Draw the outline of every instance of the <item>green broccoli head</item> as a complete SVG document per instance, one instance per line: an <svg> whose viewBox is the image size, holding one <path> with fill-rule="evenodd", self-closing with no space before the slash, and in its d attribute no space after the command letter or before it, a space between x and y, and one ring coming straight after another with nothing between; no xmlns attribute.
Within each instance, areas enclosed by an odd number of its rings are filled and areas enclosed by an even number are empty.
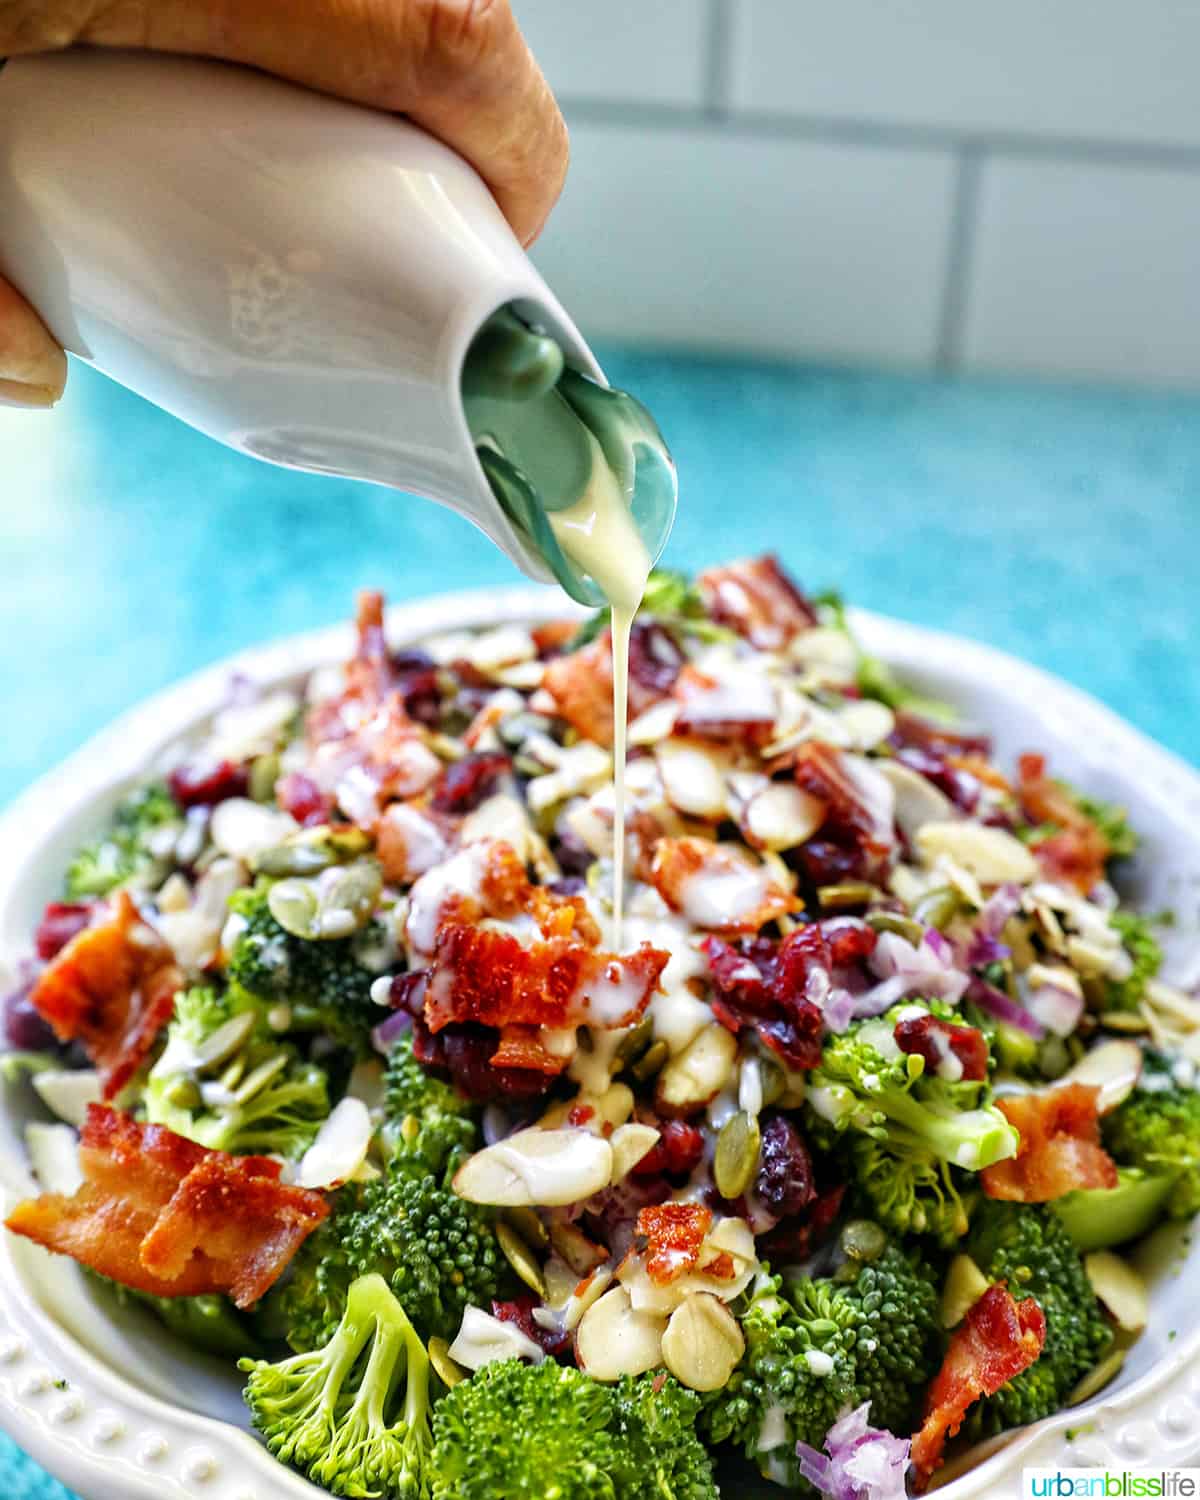
<svg viewBox="0 0 1200 1500"><path fill-rule="evenodd" d="M939 1295L935 1272L924 1254L905 1251L890 1240L876 1258L860 1262L848 1262L838 1274L847 1279L845 1298L859 1312L855 1355L856 1402L869 1401L872 1425L903 1434L913 1430L925 1388L938 1368L940 1353Z"/></svg>
<svg viewBox="0 0 1200 1500"><path fill-rule="evenodd" d="M940 1015L943 1008L905 1003L876 1018L863 1021L827 1038L818 1067L811 1074L806 1100L819 1132L827 1136L853 1130L886 1144L897 1156L934 1163L949 1163L975 1172L1017 1153L1019 1138L1016 1131L987 1098L987 1081L950 1080L928 1073L922 1055L902 1052L893 1040L896 1023L927 1010Z"/></svg>
<svg viewBox="0 0 1200 1500"><path fill-rule="evenodd" d="M1099 1361L1111 1342L1112 1332L1065 1227L1053 1212L1044 1206L1021 1205L985 1199L976 1211L965 1248L990 1282L1005 1281L1014 1298L1035 1297L1046 1316L1047 1334L1042 1353L1032 1366L972 1408L966 1428L973 1439L1036 1421L1060 1409L1078 1380Z"/></svg>
<svg viewBox="0 0 1200 1500"><path fill-rule="evenodd" d="M1120 933L1123 945L1132 963L1131 973L1123 980L1106 979L1101 1005L1104 1010L1136 1010L1145 993L1147 985L1158 973L1163 961L1163 951L1153 932L1151 919L1144 915L1132 912L1116 911L1110 918L1110 925Z"/></svg>
<svg viewBox="0 0 1200 1500"><path fill-rule="evenodd" d="M1064 782L1063 786L1073 798L1080 811L1098 827L1109 847L1108 859L1128 858L1136 853L1139 843L1139 837L1129 821L1127 809L1117 804L1111 803L1079 791Z"/></svg>
<svg viewBox="0 0 1200 1500"><path fill-rule="evenodd" d="M614 1415L611 1423L617 1446L614 1478L618 1497L636 1500L648 1496L658 1500L720 1500L709 1454L696 1432L696 1421L702 1405L700 1397L670 1376L649 1374L638 1377L623 1377L612 1390Z"/></svg>
<svg viewBox="0 0 1200 1500"><path fill-rule="evenodd" d="M336 1196L333 1213L305 1243L294 1260L292 1276L279 1294L281 1314L288 1342L296 1349L311 1349L325 1343L342 1316L349 1285L358 1277L373 1271L383 1276L422 1336L454 1337L467 1305L488 1306L509 1287L507 1264L500 1251L489 1212L465 1202L435 1178L394 1168L372 1182L347 1184Z"/></svg>
<svg viewBox="0 0 1200 1500"><path fill-rule="evenodd" d="M1152 1175L1173 1175L1177 1178L1165 1205L1171 1217L1188 1218L1200 1210L1200 1091L1175 1085L1165 1060L1147 1053L1144 1078L1153 1088L1138 1088L1102 1122L1105 1144L1121 1166L1137 1167Z"/></svg>
<svg viewBox="0 0 1200 1500"><path fill-rule="evenodd" d="M398 1167L448 1177L480 1142L476 1107L449 1084L427 1073L413 1055L413 1038L410 1031L400 1039L389 1054L385 1076L385 1145Z"/></svg>
<svg viewBox="0 0 1200 1500"><path fill-rule="evenodd" d="M356 1052L365 1053L370 1046L370 1031L379 1015L369 996L374 974L359 961L359 953L370 932L353 937L315 940L302 939L286 931L271 913L267 901L269 882L261 880L252 888L234 893L229 909L242 923L229 956L227 971L231 986L246 991L265 1007L287 1006L286 1023L281 1030L315 1031Z"/></svg>
<svg viewBox="0 0 1200 1500"><path fill-rule="evenodd" d="M614 1396L610 1390L579 1371L548 1360L534 1366L507 1360L487 1364L470 1378L457 1384L434 1410L430 1500L492 1500L501 1495L508 1500L625 1500L616 1486L620 1442L614 1431ZM629 1498L649 1492L643 1489L629 1492Z"/></svg>
<svg viewBox="0 0 1200 1500"><path fill-rule="evenodd" d="M249 1375L244 1394L255 1427L261 1432L272 1453L336 1495L360 1497L384 1494L392 1500L427 1500L431 1442L429 1358L409 1319L381 1276L365 1275L348 1287L344 1313L328 1342L318 1350L297 1354L276 1363L243 1358L238 1367Z"/></svg>
<svg viewBox="0 0 1200 1500"><path fill-rule="evenodd" d="M160 831L183 823L183 812L164 784L155 782L138 789L118 803L108 832L77 850L68 867L65 882L66 896L71 900L99 897L128 882L166 875L170 861L155 852L155 834L167 838Z"/></svg>
<svg viewBox="0 0 1200 1500"><path fill-rule="evenodd" d="M331 1109L325 1070L306 1060L273 1032L263 1011L245 992L235 989L222 993L203 985L178 993L165 1049L149 1074L144 1100L147 1118L207 1147L237 1154L272 1153L295 1159L307 1149Z"/></svg>
<svg viewBox="0 0 1200 1500"><path fill-rule="evenodd" d="M760 1272L742 1326L747 1352L724 1388L705 1397L701 1423L710 1442L732 1441L776 1482L796 1486L800 1477L794 1443L802 1440L818 1448L843 1407L855 1400L857 1375L855 1349L861 1317L860 1309L833 1281L804 1279L785 1287L780 1277Z"/></svg>
<svg viewBox="0 0 1200 1500"><path fill-rule="evenodd" d="M887 1229L899 1234L928 1235L944 1247L951 1248L967 1231L968 1214L954 1177L954 1170L947 1163L909 1145L881 1141L872 1136L858 1135L850 1143L848 1158L851 1173L867 1210Z"/></svg>

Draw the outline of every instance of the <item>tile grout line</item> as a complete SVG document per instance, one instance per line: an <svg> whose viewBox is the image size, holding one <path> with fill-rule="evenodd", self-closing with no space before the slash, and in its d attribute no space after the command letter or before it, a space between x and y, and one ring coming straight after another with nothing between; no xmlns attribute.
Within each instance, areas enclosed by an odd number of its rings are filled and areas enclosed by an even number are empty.
<svg viewBox="0 0 1200 1500"><path fill-rule="evenodd" d="M957 161L946 264L934 356L934 368L944 374L957 373L961 365L970 276L974 257L978 216L980 180L984 154L979 145L967 145L960 150Z"/></svg>
<svg viewBox="0 0 1200 1500"><path fill-rule="evenodd" d="M732 7L736 0L708 0L707 47L704 60L703 95L705 117L711 121L723 121L728 119L731 83L730 74L730 53L733 31Z"/></svg>

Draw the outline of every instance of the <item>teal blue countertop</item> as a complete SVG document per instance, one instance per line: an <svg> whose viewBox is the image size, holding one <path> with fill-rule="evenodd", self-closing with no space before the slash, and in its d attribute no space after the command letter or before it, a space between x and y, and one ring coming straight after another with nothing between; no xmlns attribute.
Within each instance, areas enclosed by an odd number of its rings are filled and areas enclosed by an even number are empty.
<svg viewBox="0 0 1200 1500"><path fill-rule="evenodd" d="M687 569L734 554L774 549L807 587L840 587L854 603L985 640L1049 668L1090 691L1192 762L1200 762L1200 551L1200 396L1081 391L1022 384L970 383L601 351L610 377L631 389L654 411L678 459L682 502L666 561ZM445 589L515 582L514 568L463 520L433 505L374 488L287 473L229 453L89 371L76 367L65 403L54 415L0 412L0 537L6 572L0 599L1 804L122 709L186 672L254 642L335 620L350 611L355 589L376 584L395 600ZM9 1500L60 1500L66 1494L0 1441L0 1492Z"/></svg>

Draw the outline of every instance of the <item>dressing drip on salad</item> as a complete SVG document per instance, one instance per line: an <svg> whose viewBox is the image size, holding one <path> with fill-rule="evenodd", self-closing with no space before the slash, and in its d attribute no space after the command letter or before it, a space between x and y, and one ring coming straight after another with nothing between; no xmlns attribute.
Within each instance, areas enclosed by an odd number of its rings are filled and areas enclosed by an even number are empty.
<svg viewBox="0 0 1200 1500"><path fill-rule="evenodd" d="M333 1494L408 1500L491 1500L557 1493L564 1500L702 1500L756 1494L754 1472L793 1495L892 1500L921 1491L976 1443L1090 1399L1112 1380L1153 1311L1131 1247L1200 1210L1200 999L1164 981L1155 921L1122 905L1115 881L1138 841L1123 811L1068 783L1036 751L999 765L985 730L914 694L858 647L837 599L806 596L771 557L680 575L652 571L629 635L626 891L619 932L613 871L622 822L612 778L622 754L609 614L387 642L380 596L361 598L354 655L295 688L239 685L201 737L173 749L74 859L35 933L27 980L6 1006L9 1076L25 1075L52 1115L27 1131L40 1194L11 1210L8 1229L79 1263L185 1339L240 1362L250 1416L272 1453ZM598 585L615 595L599 557L576 550ZM549 520L573 548L571 506Z"/></svg>

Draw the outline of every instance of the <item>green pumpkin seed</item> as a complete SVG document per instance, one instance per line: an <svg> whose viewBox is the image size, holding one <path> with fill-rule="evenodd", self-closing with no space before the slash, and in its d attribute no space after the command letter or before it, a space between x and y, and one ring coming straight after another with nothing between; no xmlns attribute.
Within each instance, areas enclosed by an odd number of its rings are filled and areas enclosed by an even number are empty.
<svg viewBox="0 0 1200 1500"><path fill-rule="evenodd" d="M631 1069L634 1076L638 1081L644 1082L655 1076L664 1066L670 1056L670 1048L666 1041L660 1040L653 1043Z"/></svg>
<svg viewBox="0 0 1200 1500"><path fill-rule="evenodd" d="M336 863L336 856L326 848L308 843L285 842L261 851L254 859L253 866L256 872L276 878L289 877L305 877L317 874Z"/></svg>
<svg viewBox="0 0 1200 1500"><path fill-rule="evenodd" d="M250 768L248 789L250 797L257 803L273 803L275 796L275 785L279 778L281 768L280 756L273 752L258 756L253 761Z"/></svg>
<svg viewBox="0 0 1200 1500"><path fill-rule="evenodd" d="M286 1068L288 1061L287 1053L278 1053L254 1069L234 1091L234 1103L241 1105L246 1104L280 1073Z"/></svg>
<svg viewBox="0 0 1200 1500"><path fill-rule="evenodd" d="M541 1266L524 1240L505 1221L499 1220L495 1227L497 1239L505 1257L521 1281L541 1298L545 1298L547 1289Z"/></svg>
<svg viewBox="0 0 1200 1500"><path fill-rule="evenodd" d="M821 907L825 910L843 910L867 904L881 894L875 886L865 882L844 882L820 887L817 893Z"/></svg>
<svg viewBox="0 0 1200 1500"><path fill-rule="evenodd" d="M900 936L916 946L923 940L924 930L921 924L912 918L898 913L887 911L868 912L865 918L867 925L877 932L889 932Z"/></svg>
<svg viewBox="0 0 1200 1500"><path fill-rule="evenodd" d="M1080 1404L1096 1394L1110 1383L1122 1369L1128 1353L1127 1349L1121 1348L1112 1351L1086 1374L1081 1379L1065 1399L1064 1406L1071 1407Z"/></svg>
<svg viewBox="0 0 1200 1500"><path fill-rule="evenodd" d="M517 1206L505 1209L503 1217L527 1245L540 1249L549 1248L549 1237L545 1224L533 1208Z"/></svg>
<svg viewBox="0 0 1200 1500"><path fill-rule="evenodd" d="M257 1021L254 1011L246 1011L232 1017L196 1047L194 1054L195 1071L205 1071L225 1063L239 1051L255 1029Z"/></svg>
<svg viewBox="0 0 1200 1500"><path fill-rule="evenodd" d="M645 1016L623 1036L619 1044L615 1055L617 1063L626 1067L638 1059L651 1044L653 1037L653 1023L651 1017Z"/></svg>
<svg viewBox="0 0 1200 1500"><path fill-rule="evenodd" d="M885 1233L879 1225L871 1220L851 1220L843 1230L840 1238L841 1248L846 1255L855 1261L874 1261L886 1250L887 1238Z"/></svg>
<svg viewBox="0 0 1200 1500"><path fill-rule="evenodd" d="M449 1390L466 1378L467 1372L450 1357L448 1343L442 1338L434 1337L429 1340L427 1348L430 1363L438 1377Z"/></svg>
<svg viewBox="0 0 1200 1500"><path fill-rule="evenodd" d="M290 934L306 939L314 938L319 906L317 893L313 886L299 879L283 879L273 885L268 892L268 907L275 920Z"/></svg>
<svg viewBox="0 0 1200 1500"><path fill-rule="evenodd" d="M957 913L960 907L961 896L951 887L947 886L933 889L920 898L914 907L913 916L924 926L932 926L940 930L947 926Z"/></svg>
<svg viewBox="0 0 1200 1500"><path fill-rule="evenodd" d="M761 1081L763 1107L767 1107L781 1098L786 1091L788 1082L786 1072L773 1058L763 1055L758 1058Z"/></svg>
<svg viewBox="0 0 1200 1500"><path fill-rule="evenodd" d="M758 1120L744 1111L738 1111L727 1120L718 1137L714 1161L714 1180L721 1196L730 1200L739 1198L748 1188L753 1181L758 1164L761 1136Z"/></svg>

